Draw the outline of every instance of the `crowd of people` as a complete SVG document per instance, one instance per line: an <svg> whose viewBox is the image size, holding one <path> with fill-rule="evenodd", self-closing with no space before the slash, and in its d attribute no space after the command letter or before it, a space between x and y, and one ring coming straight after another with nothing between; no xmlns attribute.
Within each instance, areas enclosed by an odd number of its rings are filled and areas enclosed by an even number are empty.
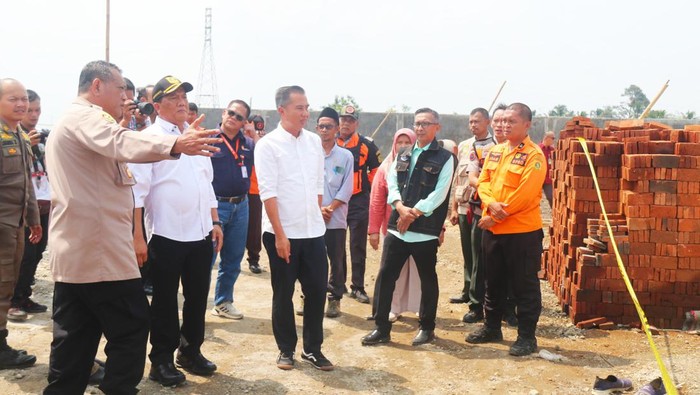
<svg viewBox="0 0 700 395"><path fill-rule="evenodd" d="M138 90L113 63L93 61L80 71L77 97L49 134L36 129L40 112L40 97L15 79L0 79L0 123L2 135L0 229L5 241L0 249L0 369L30 367L37 357L7 345L7 320L23 320L48 308L32 300L31 283L48 241L49 263L54 283L52 316L53 332L46 394L80 394L93 379L106 394L135 394L143 375L149 338L150 379L169 387L182 384L187 373L208 376L218 367L202 354L211 274L218 259L212 314L227 319L242 320L245 314L234 305L234 290L247 248L250 272L261 273L259 254L263 246L268 256L272 291L271 325L279 353L275 365L284 370L294 368L298 340L293 297L297 281L303 294L296 313L304 316L300 359L325 372L335 368L322 351L324 318L340 317L343 295L370 305L375 328L359 340L363 346L390 342L392 324L407 311L419 317L419 329L412 342L414 347L434 341L439 291L437 252L444 240L445 224L459 225L464 269L463 291L449 302L469 304L463 322L484 324L464 338L469 344L502 341L502 321L519 329L509 354L521 357L537 350L535 331L541 308L538 274L543 234L539 207L543 188L551 205L551 149L554 136L546 135L542 148L529 139L532 111L523 103L498 106L492 113L480 107L470 112L469 128L474 137L459 144L437 138L442 127L439 113L428 107L416 110L412 129L396 130L389 155L383 160L372 138L360 135L360 112L351 105L321 110L314 133L305 128L310 115L305 89L298 86L279 87L274 98L281 122L267 134L245 101L235 99L223 110L218 129L203 129L197 106L186 99L193 86L171 75ZM381 248L381 261L372 296L365 289L367 241L375 251ZM95 359L101 336L106 339L104 364ZM346 288L348 254L350 258L350 288ZM181 290L184 300L180 317L178 295Z"/></svg>

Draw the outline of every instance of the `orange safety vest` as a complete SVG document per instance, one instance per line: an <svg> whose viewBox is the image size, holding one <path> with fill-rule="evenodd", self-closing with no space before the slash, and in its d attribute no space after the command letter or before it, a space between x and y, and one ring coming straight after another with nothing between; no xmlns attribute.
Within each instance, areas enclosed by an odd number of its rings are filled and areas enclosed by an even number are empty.
<svg viewBox="0 0 700 395"><path fill-rule="evenodd" d="M362 137L357 133L354 133L352 137L346 141L339 137L337 139L337 144L342 147L347 149L353 154L354 162L353 185L353 195L363 192L365 190L369 191L372 181L377 170L377 167L368 170L367 162L369 157L369 149L367 143L366 138Z"/></svg>

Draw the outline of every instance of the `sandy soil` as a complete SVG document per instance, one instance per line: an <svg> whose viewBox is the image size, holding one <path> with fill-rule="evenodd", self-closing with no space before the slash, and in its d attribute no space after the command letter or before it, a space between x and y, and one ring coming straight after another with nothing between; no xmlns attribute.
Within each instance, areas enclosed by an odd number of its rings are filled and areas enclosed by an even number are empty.
<svg viewBox="0 0 700 395"><path fill-rule="evenodd" d="M540 348L563 356L565 361L551 362L535 355L519 358L508 356L508 348L517 337L514 329L504 328L504 343L473 346L464 342L464 334L479 327L460 322L467 306L450 304L447 299L461 290L462 268L458 228L449 227L438 258L438 270L441 290L436 333L438 338L433 344L413 348L410 343L418 327L417 319L411 316L403 317L395 324L391 344L373 347L361 347L360 338L373 328L373 322L364 320L371 308L347 297L342 300L342 317L325 320L324 354L337 366L334 372L322 372L298 361L296 369L284 371L275 368L276 349L270 323L271 290L268 270L257 276L244 269L235 287L236 306L246 314L242 321L230 321L207 314L207 330L203 353L218 365L218 373L207 378L190 375L186 384L175 389L163 387L144 378L140 386L142 394L238 394L242 393L281 394L287 393L332 394L360 393L379 394L589 394L595 377L611 374L630 378L637 388L660 374L644 335L634 330L577 330L559 310L558 303L546 282L542 282L544 308L537 332ZM0 371L0 394L37 394L46 383L51 335L50 313L33 315L26 323L9 323L11 345L38 355L38 364L30 369ZM700 394L700 386L697 382L700 336L678 332L663 332L654 338L675 381L682 384L682 394ZM46 266L43 262L38 271L34 297L37 301L50 305L53 286ZM367 276L368 290L373 289L380 255L368 247ZM87 393L102 393L94 387L88 387ZM301 319L297 328L301 334ZM105 358L101 350L97 356Z"/></svg>

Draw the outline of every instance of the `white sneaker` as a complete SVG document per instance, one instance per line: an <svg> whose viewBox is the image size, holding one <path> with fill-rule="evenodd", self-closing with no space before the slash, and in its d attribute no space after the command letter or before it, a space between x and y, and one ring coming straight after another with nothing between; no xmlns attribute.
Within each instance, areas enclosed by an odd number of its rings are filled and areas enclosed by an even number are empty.
<svg viewBox="0 0 700 395"><path fill-rule="evenodd" d="M7 315L7 319L13 321L23 321L27 320L28 316L27 312L26 312L22 309L18 307L11 307L8 312Z"/></svg>
<svg viewBox="0 0 700 395"><path fill-rule="evenodd" d="M389 322L396 322L401 316L400 314L396 314L392 312L390 312L389 315Z"/></svg>
<svg viewBox="0 0 700 395"><path fill-rule="evenodd" d="M219 305L214 307L211 314L218 316L231 319L238 320L242 319L244 316L240 311L235 308L232 303L228 302Z"/></svg>

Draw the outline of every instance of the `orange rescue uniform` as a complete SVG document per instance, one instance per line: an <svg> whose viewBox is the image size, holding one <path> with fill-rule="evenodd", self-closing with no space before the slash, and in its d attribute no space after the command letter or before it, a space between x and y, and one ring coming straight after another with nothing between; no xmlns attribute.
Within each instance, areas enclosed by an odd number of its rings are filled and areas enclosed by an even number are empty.
<svg viewBox="0 0 700 395"><path fill-rule="evenodd" d="M496 145L490 150L479 178L478 191L482 201L483 215L491 215L488 211L488 205L493 202L501 202L508 205L504 210L510 215L489 229L494 234L507 234L531 232L542 228L540 209L541 191L546 175L547 163L541 150L528 136L521 144L514 149L510 149L509 142Z"/></svg>

